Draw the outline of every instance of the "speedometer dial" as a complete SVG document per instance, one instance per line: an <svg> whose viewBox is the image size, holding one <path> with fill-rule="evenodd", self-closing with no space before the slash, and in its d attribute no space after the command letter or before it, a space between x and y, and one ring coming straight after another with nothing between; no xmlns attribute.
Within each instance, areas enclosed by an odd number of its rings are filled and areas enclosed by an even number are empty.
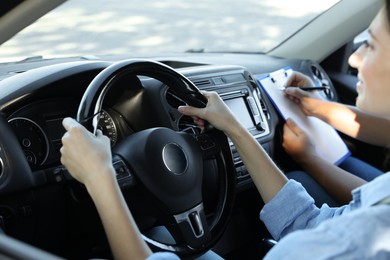
<svg viewBox="0 0 390 260"><path fill-rule="evenodd" d="M98 124L98 129L100 129L103 133L105 135L109 138L111 143L111 147L112 147L116 144L118 136L116 127L114 122L111 116L104 110L101 111L100 116Z"/></svg>
<svg viewBox="0 0 390 260"><path fill-rule="evenodd" d="M10 119L9 122L21 145L27 160L32 167L37 166L43 164L47 158L49 151L49 146L47 137L43 131L40 126L33 121L29 119L21 117Z"/></svg>

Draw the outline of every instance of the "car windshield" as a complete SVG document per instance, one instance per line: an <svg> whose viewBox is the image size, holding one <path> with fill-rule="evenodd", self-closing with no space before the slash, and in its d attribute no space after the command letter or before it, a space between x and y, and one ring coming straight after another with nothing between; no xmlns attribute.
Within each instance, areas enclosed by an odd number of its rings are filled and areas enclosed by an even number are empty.
<svg viewBox="0 0 390 260"><path fill-rule="evenodd" d="M116 0L69 0L22 31L0 47L0 59L15 57L23 58L32 56L55 57L91 55L146 54L187 52L251 52L266 53L281 43L329 8L338 2L338 0L297 0L293 1L257 0L235 1L231 0L217 1L204 0L186 1L162 0L158 1Z"/></svg>

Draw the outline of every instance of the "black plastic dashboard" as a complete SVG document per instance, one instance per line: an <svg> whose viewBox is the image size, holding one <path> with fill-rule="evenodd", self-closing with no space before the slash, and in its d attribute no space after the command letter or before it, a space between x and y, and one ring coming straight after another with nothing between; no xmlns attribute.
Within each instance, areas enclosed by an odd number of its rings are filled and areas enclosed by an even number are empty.
<svg viewBox="0 0 390 260"><path fill-rule="evenodd" d="M61 138L64 132L61 122L64 117L75 117L81 97L94 76L113 62L113 60L97 61L72 59L66 60L47 60L28 62L21 64L5 64L0 67L0 77L4 80L0 81L0 110L18 139L32 172L34 184L55 181L62 181L66 176L59 160L60 156ZM272 158L274 142L275 128L279 121L279 117L272 105L256 82L256 78L286 66L310 76L317 83L331 85L330 80L318 63L304 60L286 60L262 55L236 54L204 54L200 55L190 55L152 58L174 68L187 77L201 90L217 91L240 120L263 146ZM160 85L159 91L156 95L167 103L161 117L170 117L170 125L166 126L178 131L184 131L188 128L196 129L191 120L180 115L176 109L182 102L161 83L147 77L140 77L140 80L130 79L108 94L104 102L99 127L111 140L112 147L124 137L152 125L143 125L143 119L132 117L132 105L130 100L137 95L139 88ZM252 182L232 144L231 145L236 167L238 188ZM333 100L338 99L334 90L327 98ZM0 185L6 181L6 176L0 179ZM160 126L164 122L155 122L156 126ZM149 115L145 108L145 118ZM2 172L6 166L2 166Z"/></svg>

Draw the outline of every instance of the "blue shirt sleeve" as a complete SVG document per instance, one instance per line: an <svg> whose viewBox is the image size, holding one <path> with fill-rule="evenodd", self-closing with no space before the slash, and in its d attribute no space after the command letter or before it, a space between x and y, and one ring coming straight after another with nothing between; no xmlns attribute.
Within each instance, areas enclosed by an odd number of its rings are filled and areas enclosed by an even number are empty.
<svg viewBox="0 0 390 260"><path fill-rule="evenodd" d="M326 203L320 208L315 206L313 198L309 195L301 184L293 180L289 180L285 185L275 196L275 197L264 206L260 213L260 217L275 240L279 240L280 238L293 231L315 227L320 223L326 219L333 218L334 216L342 214L349 210L349 206L345 206L338 208L330 208Z"/></svg>
<svg viewBox="0 0 390 260"><path fill-rule="evenodd" d="M147 258L145 259L148 260L180 260L180 259L176 254L168 252L158 252L153 254Z"/></svg>
<svg viewBox="0 0 390 260"><path fill-rule="evenodd" d="M260 215L272 235L278 240L282 238L278 244L271 249L264 259L319 259L375 259L390 259L390 245L389 241L390 233L390 205L377 205L377 203L390 196L390 174L385 174L372 181L352 191L353 199L348 205L338 208L329 208L326 204L319 208L315 207L313 200L299 183L290 181L278 192L272 200L265 205Z"/></svg>
<svg viewBox="0 0 390 260"><path fill-rule="evenodd" d="M269 252L264 259L343 259L390 259L390 244L388 239L390 236L390 218L388 218L390 211L390 207L386 205L360 208L342 216L326 220L314 228L292 232L281 239Z"/></svg>

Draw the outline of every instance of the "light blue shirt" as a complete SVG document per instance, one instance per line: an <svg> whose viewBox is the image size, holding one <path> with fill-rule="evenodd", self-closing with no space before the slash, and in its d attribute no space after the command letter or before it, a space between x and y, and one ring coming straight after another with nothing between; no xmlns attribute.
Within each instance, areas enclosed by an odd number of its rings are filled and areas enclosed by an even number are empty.
<svg viewBox="0 0 390 260"><path fill-rule="evenodd" d="M390 259L390 205L375 205L390 195L390 172L352 191L353 199L349 204L339 208L331 208L325 204L320 209L314 205L314 201L301 185L294 180L290 180L277 194L272 200L265 205L260 213L260 217L273 237L280 242L270 250L265 259Z"/></svg>
<svg viewBox="0 0 390 260"><path fill-rule="evenodd" d="M148 260L180 260L180 258L175 254L168 252L158 252L153 254L147 258L145 259Z"/></svg>

